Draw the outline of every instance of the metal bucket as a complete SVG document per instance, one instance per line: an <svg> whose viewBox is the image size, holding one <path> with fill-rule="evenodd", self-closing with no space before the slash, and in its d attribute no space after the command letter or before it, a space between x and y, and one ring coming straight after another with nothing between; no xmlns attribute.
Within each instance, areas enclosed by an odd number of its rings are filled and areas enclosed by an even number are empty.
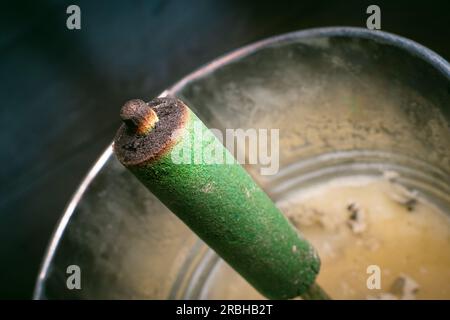
<svg viewBox="0 0 450 320"><path fill-rule="evenodd" d="M264 40L229 53L194 72L163 93L178 96L190 106L208 126L215 128L280 128L280 170L275 176L260 176L257 166L248 167L251 174L275 201L288 192L332 178L360 174L378 176L391 169L401 173L401 183L416 189L445 211L450 213L450 65L433 52L414 42L388 33L354 28L326 28L296 32ZM209 287L215 275L214 269L224 262L120 165L108 147L88 174L69 204L51 242L37 281L34 297L38 299L117 299L178 299L209 298ZM81 270L82 290L68 290L66 283L68 265L78 265Z"/></svg>

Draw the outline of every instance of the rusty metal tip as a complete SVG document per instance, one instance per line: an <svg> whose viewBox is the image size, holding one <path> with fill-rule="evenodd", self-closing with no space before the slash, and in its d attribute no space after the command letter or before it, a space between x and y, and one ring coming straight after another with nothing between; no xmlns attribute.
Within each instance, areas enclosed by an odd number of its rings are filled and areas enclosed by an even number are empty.
<svg viewBox="0 0 450 320"><path fill-rule="evenodd" d="M150 129L154 127L155 123L159 120L154 110L146 103L142 100L138 99L133 99L128 101L123 105L121 109L120 116L122 120L128 129L135 131L139 134L144 134L148 133Z"/></svg>
<svg viewBox="0 0 450 320"><path fill-rule="evenodd" d="M132 120L136 115L137 113L142 114L145 108L149 108L147 104L142 100L138 99L128 100L121 108L120 116L124 122L125 121Z"/></svg>

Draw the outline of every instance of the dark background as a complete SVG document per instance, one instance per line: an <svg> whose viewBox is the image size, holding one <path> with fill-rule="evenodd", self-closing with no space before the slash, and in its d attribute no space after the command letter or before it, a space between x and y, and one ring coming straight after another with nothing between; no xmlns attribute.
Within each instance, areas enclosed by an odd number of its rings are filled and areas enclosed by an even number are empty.
<svg viewBox="0 0 450 320"><path fill-rule="evenodd" d="M446 59L450 60L450 1L393 1L263 1L188 1L184 0L164 1L19 1L1 2L0 9L0 129L0 298L31 298L34 282L49 239L66 204L91 165L110 142L119 124L118 111L122 103L131 98L151 99L183 76L212 59L242 45L276 34L313 27L340 25L365 27L367 15L365 11L369 4L379 4L382 14L382 29L410 38L434 50ZM80 5L82 29L73 31L66 29L66 7L71 4Z"/></svg>

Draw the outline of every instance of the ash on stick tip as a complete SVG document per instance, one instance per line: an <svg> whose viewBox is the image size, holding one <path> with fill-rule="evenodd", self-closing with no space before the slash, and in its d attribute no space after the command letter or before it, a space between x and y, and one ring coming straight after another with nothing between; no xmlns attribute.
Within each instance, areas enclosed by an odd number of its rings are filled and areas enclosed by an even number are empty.
<svg viewBox="0 0 450 320"><path fill-rule="evenodd" d="M134 99L126 102L121 109L120 116L122 119L128 130L135 132L140 135L144 135L150 132L150 131L155 125L158 120L157 114L155 112L149 105L142 100L138 99Z"/></svg>

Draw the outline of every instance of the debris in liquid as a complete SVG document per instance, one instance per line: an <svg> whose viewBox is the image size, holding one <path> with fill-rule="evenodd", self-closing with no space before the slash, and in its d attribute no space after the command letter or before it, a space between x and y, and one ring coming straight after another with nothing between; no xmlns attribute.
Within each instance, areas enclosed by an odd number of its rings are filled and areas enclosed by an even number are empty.
<svg viewBox="0 0 450 320"><path fill-rule="evenodd" d="M288 196L277 204L290 220L316 248L321 256L322 266L317 282L333 299L450 299L450 217L423 199L415 192L407 189L396 183L396 176L385 175L385 179L342 179L296 194ZM212 299L253 299L264 298L223 262L215 272L214 278L205 297ZM368 265L378 265L381 270L381 289L367 289L366 281L370 275L366 272Z"/></svg>

